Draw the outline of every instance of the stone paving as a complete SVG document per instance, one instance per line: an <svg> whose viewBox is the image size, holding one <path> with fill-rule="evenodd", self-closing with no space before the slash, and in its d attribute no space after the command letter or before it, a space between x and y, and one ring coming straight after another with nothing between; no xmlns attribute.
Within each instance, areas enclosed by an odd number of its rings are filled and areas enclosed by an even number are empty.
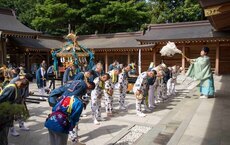
<svg viewBox="0 0 230 145"><path fill-rule="evenodd" d="M186 129L181 137L178 141L177 145L229 145L230 143L230 122L229 124L230 116L230 88L229 86L230 76L217 76L216 78L215 76L215 81L216 97L214 98L206 99L202 99L200 100L201 102L188 125Z"/></svg>
<svg viewBox="0 0 230 145"><path fill-rule="evenodd" d="M127 94L127 101L128 111L119 111L115 116L111 118L107 118L104 109L101 116L105 117L106 121L102 121L100 125L94 125L91 116L90 105L82 112L88 116L82 117L79 124L79 132L80 140L88 145L101 145L113 143L119 143L128 133L132 127L141 127L146 128L146 130L150 129L150 131L144 133L139 130L133 132L140 135L137 140L140 141L144 136L149 134L153 129L157 130L157 125L164 122L164 118L168 117L169 118L171 113L175 110L181 113L174 113L174 116L170 118L170 119L177 118L183 121L186 117L182 110L189 111L192 106L192 101L187 101L187 103L183 103L188 92L194 88L188 86L192 86L196 87L197 83L183 76L178 77L178 84L177 88L178 94L176 97L172 98L168 101L157 106L157 107L152 113L148 113L146 117L142 118L136 116L135 109L135 98L133 94ZM30 127L31 130L27 132L21 131L17 128L20 134L20 137L13 137L9 135L9 139L11 143L18 145L49 145L48 131L43 124L47 116L51 111L49 106L47 102L41 102L40 104L28 103L28 107L30 111L31 116L25 124ZM118 110L118 98L117 96L114 97L115 103L114 105L116 110ZM185 144L187 136L182 136L179 144ZM37 92L36 86L33 82L30 86L30 89ZM180 110L175 108L180 108L181 104L187 105L187 108L183 108ZM168 129L164 129L164 132L169 133L172 128ZM179 125L174 128L174 133L176 129L178 130ZM172 123L175 127L175 122L171 122ZM102 104L102 108L104 108L104 104ZM227 132L225 137L227 139ZM58 82L57 85L61 85ZM226 115L229 112L225 112ZM167 124L170 126L170 122ZM154 138L148 138L151 140ZM173 134L171 134L170 139ZM15 125L18 126L18 124Z"/></svg>

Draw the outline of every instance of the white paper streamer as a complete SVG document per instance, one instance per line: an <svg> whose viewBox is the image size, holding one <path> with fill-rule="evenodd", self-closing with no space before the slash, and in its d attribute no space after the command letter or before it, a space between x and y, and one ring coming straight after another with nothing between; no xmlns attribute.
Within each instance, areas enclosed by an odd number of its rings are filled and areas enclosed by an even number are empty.
<svg viewBox="0 0 230 145"><path fill-rule="evenodd" d="M163 47L162 48L160 52L161 54L161 56L170 56L170 57L177 53L181 54L182 53L181 50L177 49L177 48L174 42L170 42L170 41L167 43L168 44Z"/></svg>

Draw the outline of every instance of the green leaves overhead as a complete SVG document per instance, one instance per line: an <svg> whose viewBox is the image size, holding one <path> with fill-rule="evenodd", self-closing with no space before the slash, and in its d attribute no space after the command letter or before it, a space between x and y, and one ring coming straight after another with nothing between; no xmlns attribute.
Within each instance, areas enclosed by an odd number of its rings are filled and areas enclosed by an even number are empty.
<svg viewBox="0 0 230 145"><path fill-rule="evenodd" d="M11 0L0 0L0 7L11 8L15 10L19 20L26 25L41 32L56 35L64 35L68 33L68 26L70 25L72 30L79 34L94 34L95 32L100 33L107 33L131 31L137 31L146 29L148 23L171 23L178 22L202 20L203 16L202 10L197 0Z"/></svg>
<svg viewBox="0 0 230 145"><path fill-rule="evenodd" d="M150 0L150 1L152 8L152 17L151 22L154 23L173 23L177 22L194 21L202 20L203 19L203 15L202 10L198 2L198 0Z"/></svg>
<svg viewBox="0 0 230 145"><path fill-rule="evenodd" d="M64 33L67 33L68 29L68 24L73 22L74 21L75 21L77 13L77 10L73 9L74 8L69 8L67 3L57 3L57 1L53 0L47 0L43 3L45 4L37 4L36 7L36 11L37 15L33 21L32 20L32 25L38 30L51 34L56 35L60 35Z"/></svg>
<svg viewBox="0 0 230 145"><path fill-rule="evenodd" d="M113 1L108 3L105 7L100 8L100 10L87 18L86 19L87 23L100 33L117 32L117 30L121 31L125 31L130 28L130 29L135 30L139 30L142 23L144 23L149 20L149 13L143 11L146 6L144 2L138 2L143 4L139 5L141 4L136 4L132 1L126 2L127 3L121 2Z"/></svg>

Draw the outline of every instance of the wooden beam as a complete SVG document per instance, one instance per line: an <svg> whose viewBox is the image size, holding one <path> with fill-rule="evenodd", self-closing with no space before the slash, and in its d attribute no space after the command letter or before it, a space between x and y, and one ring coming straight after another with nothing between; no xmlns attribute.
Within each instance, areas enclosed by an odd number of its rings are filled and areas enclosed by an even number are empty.
<svg viewBox="0 0 230 145"><path fill-rule="evenodd" d="M108 72L108 55L106 50L105 57L105 72Z"/></svg>
<svg viewBox="0 0 230 145"><path fill-rule="evenodd" d="M219 75L219 65L220 63L219 64L220 60L219 61L220 57L219 59L220 51L219 43L217 43L216 52L215 66L215 74L218 75Z"/></svg>
<svg viewBox="0 0 230 145"><path fill-rule="evenodd" d="M204 12L206 17L210 16L217 15L228 12L230 11L230 2L228 3L219 5L210 7L204 9Z"/></svg>

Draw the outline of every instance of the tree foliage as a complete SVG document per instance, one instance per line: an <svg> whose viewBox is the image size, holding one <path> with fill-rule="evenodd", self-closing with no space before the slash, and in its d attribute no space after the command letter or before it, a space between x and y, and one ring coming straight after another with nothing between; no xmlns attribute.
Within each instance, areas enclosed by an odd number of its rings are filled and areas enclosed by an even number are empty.
<svg viewBox="0 0 230 145"><path fill-rule="evenodd" d="M67 33L68 24L72 24L71 25L72 30L79 34L91 34L96 32L101 33L117 32L126 31L135 31L139 30L141 25L144 23L150 22L149 8L145 1L146 0L83 0L68 0L70 1L62 0L45 0L43 4L36 4L36 11L37 15L33 21L32 20L32 24L36 29L47 33L56 34L60 34Z"/></svg>
<svg viewBox="0 0 230 145"><path fill-rule="evenodd" d="M76 31L82 33L82 32L93 33L96 31L99 33L103 33L127 31L135 31L139 30L142 24L150 22L150 15L148 7L145 1L126 0L126 1L122 0L118 1L112 0L103 0L96 2L88 0L84 0L80 1L84 4L84 6L80 11L80 15L83 20L84 20L84 24L76 29Z"/></svg>
<svg viewBox="0 0 230 145"><path fill-rule="evenodd" d="M42 4L37 4L36 7L36 16L34 20L32 20L32 24L36 29L41 31L47 33L55 35L59 35L65 33L67 33L68 29L68 23L70 23L75 20L75 16L77 15L77 10L74 9L69 7L67 3L61 3L57 0L44 0L46 1Z"/></svg>
<svg viewBox="0 0 230 145"><path fill-rule="evenodd" d="M203 19L203 15L202 10L198 2L198 0L150 0L150 1L152 8L152 15L151 22L154 23L173 23L177 22L194 21L201 20Z"/></svg>
<svg viewBox="0 0 230 145"><path fill-rule="evenodd" d="M108 33L130 31L137 31L145 28L147 23L171 23L178 22L202 20L203 18L202 10L197 0L124 0L11 0L0 0L0 7L5 7L14 9L20 21L26 25L32 28L42 32L54 35L63 35L68 33L68 26L70 25L72 30L79 34Z"/></svg>

